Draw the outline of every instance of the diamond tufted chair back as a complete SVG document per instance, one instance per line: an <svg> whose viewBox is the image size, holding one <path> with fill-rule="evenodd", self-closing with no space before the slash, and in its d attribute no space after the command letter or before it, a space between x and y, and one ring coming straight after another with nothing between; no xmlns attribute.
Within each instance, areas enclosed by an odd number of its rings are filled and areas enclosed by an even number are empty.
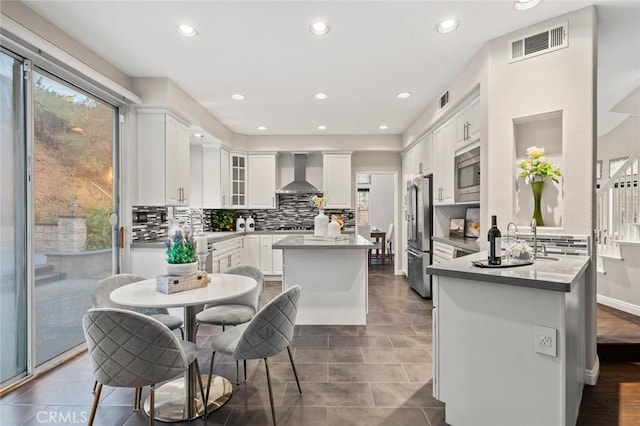
<svg viewBox="0 0 640 426"><path fill-rule="evenodd" d="M141 387L165 381L184 372L190 363L184 350L177 338L168 328L158 321L148 316L127 310L108 308L90 309L83 318L83 327L95 378L101 384L117 387Z"/></svg>
<svg viewBox="0 0 640 426"><path fill-rule="evenodd" d="M248 324L239 340L234 352L233 357L237 359L264 359L278 354L287 348L291 343L293 336L300 292L300 286L294 286L279 295L263 307Z"/></svg>
<svg viewBox="0 0 640 426"><path fill-rule="evenodd" d="M205 309L222 305L242 305L251 306L256 313L260 309L261 301L264 289L264 277L261 271L256 267L249 265L240 265L235 267L231 268L223 273L227 274L247 276L256 280L258 285L255 289L248 293L231 299L211 304L205 305Z"/></svg>

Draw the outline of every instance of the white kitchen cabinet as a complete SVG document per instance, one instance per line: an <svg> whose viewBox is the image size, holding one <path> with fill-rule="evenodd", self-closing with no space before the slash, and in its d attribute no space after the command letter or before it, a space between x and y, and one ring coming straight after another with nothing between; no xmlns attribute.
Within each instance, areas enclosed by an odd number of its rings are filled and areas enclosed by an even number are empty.
<svg viewBox="0 0 640 426"><path fill-rule="evenodd" d="M246 190L247 183L246 179L247 175L247 158L246 154L234 152L230 152L230 164L231 200L230 207L247 207Z"/></svg>
<svg viewBox="0 0 640 426"><path fill-rule="evenodd" d="M480 98L478 96L465 105L454 117L455 123L455 150L458 150L476 141L480 138Z"/></svg>
<svg viewBox="0 0 640 426"><path fill-rule="evenodd" d="M454 253L455 249L453 245L451 245L437 241L432 241L432 256L433 264L436 264L452 260L454 259Z"/></svg>
<svg viewBox="0 0 640 426"><path fill-rule="evenodd" d="M276 208L276 199L275 192L277 188L276 175L277 170L276 167L277 155L273 153L264 154L249 154L247 163L248 165L246 172L248 178L247 183L247 194L248 208L257 209L271 209Z"/></svg>
<svg viewBox="0 0 640 426"><path fill-rule="evenodd" d="M212 259L212 273L223 273L231 268L239 265L242 261L244 238L240 237L213 244L213 252L211 253Z"/></svg>
<svg viewBox="0 0 640 426"><path fill-rule="evenodd" d="M274 275L283 275L283 249L272 249L272 271ZM288 235L272 235L272 244L274 244L285 238Z"/></svg>
<svg viewBox="0 0 640 426"><path fill-rule="evenodd" d="M352 208L351 195L352 191L351 166L351 158L352 152L346 153L323 153L323 194L328 200L326 208Z"/></svg>
<svg viewBox="0 0 640 426"><path fill-rule="evenodd" d="M138 150L138 204L142 205L163 206L184 206L189 205L190 166L189 159L190 155L189 132L187 124L164 112L140 110L138 116L139 133Z"/></svg>
<svg viewBox="0 0 640 426"><path fill-rule="evenodd" d="M244 240L243 258L242 263L248 265L260 268L260 235L245 235Z"/></svg>
<svg viewBox="0 0 640 426"><path fill-rule="evenodd" d="M433 147L434 153L433 176L433 199L434 205L448 205L454 203L454 163L455 159L454 140L454 118L451 118L439 127L433 133Z"/></svg>
<svg viewBox="0 0 640 426"><path fill-rule="evenodd" d="M260 269L263 274L267 275L271 275L273 272L272 235L260 235Z"/></svg>
<svg viewBox="0 0 640 426"><path fill-rule="evenodd" d="M221 207L225 208L230 206L231 202L231 197L230 195L231 191L230 178L231 180L230 169L231 164L230 161L230 154L228 150L222 148L220 152L220 193Z"/></svg>
<svg viewBox="0 0 640 426"><path fill-rule="evenodd" d="M190 189L191 196L190 207L205 208L222 208L227 206L229 186L229 158L228 151L219 145L204 144L204 145L191 145L191 168L190 172L191 176Z"/></svg>
<svg viewBox="0 0 640 426"><path fill-rule="evenodd" d="M433 172L434 159L433 142L433 133L429 133L422 138L422 144L421 159L423 166L423 174L432 174Z"/></svg>

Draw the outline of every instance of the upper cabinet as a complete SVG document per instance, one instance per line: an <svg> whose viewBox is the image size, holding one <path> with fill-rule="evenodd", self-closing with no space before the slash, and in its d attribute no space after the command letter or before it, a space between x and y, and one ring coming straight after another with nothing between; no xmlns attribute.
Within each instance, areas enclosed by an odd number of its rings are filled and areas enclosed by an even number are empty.
<svg viewBox="0 0 640 426"><path fill-rule="evenodd" d="M246 178L247 174L247 155L242 153L232 152L230 153L231 183L231 202L230 207L247 207L247 202L246 190L247 184Z"/></svg>
<svg viewBox="0 0 640 426"><path fill-rule="evenodd" d="M190 206L200 208L223 208L228 207L229 199L229 151L219 145L204 144L204 145L191 145L191 188L190 186L191 199Z"/></svg>
<svg viewBox="0 0 640 426"><path fill-rule="evenodd" d="M403 162L403 175L407 179L422 173L425 173L424 166L424 143L425 139L423 138L408 150L404 153L402 158Z"/></svg>
<svg viewBox="0 0 640 426"><path fill-rule="evenodd" d="M428 133L422 140L422 155L423 171L424 175L433 173L434 162L433 135L432 133Z"/></svg>
<svg viewBox="0 0 640 426"><path fill-rule="evenodd" d="M165 112L140 110L138 117L139 132L138 173L138 204L156 206L189 206L190 160L189 130L187 124Z"/></svg>
<svg viewBox="0 0 640 426"><path fill-rule="evenodd" d="M439 127L433 133L433 151L434 155L433 174L433 199L434 205L454 204L454 163L455 159L454 138L454 122L455 118L451 118Z"/></svg>
<svg viewBox="0 0 640 426"><path fill-rule="evenodd" d="M459 111L455 116L455 150L458 150L480 139L480 98L478 96L474 98Z"/></svg>
<svg viewBox="0 0 640 426"><path fill-rule="evenodd" d="M323 194L328 200L326 208L352 208L351 195L352 191L351 162L351 152L346 153L323 153Z"/></svg>
<svg viewBox="0 0 640 426"><path fill-rule="evenodd" d="M267 209L276 208L276 199L275 192L277 188L276 175L277 171L276 167L277 155L274 153L260 154L248 154L248 168L246 172L248 177L247 186L248 194L247 192L248 208L259 209Z"/></svg>

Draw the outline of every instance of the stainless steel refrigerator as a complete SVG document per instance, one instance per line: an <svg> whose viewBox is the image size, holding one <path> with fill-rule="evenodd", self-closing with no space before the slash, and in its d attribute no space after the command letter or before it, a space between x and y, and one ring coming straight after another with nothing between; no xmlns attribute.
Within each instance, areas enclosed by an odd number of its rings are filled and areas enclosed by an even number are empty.
<svg viewBox="0 0 640 426"><path fill-rule="evenodd" d="M426 275L426 267L432 264L432 240L433 218L432 189L432 175L426 176L419 176L407 182L408 209L407 213L408 263L408 277L411 287L424 298L431 298L431 275Z"/></svg>

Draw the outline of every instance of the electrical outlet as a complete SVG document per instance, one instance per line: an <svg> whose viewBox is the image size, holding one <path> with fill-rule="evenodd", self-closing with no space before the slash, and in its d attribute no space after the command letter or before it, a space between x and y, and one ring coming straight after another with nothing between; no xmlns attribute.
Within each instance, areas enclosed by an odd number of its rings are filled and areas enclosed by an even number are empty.
<svg viewBox="0 0 640 426"><path fill-rule="evenodd" d="M542 326L534 325L533 328L533 343L534 351L546 355L553 356L553 357L557 356L557 350L556 339L557 331L556 329Z"/></svg>

